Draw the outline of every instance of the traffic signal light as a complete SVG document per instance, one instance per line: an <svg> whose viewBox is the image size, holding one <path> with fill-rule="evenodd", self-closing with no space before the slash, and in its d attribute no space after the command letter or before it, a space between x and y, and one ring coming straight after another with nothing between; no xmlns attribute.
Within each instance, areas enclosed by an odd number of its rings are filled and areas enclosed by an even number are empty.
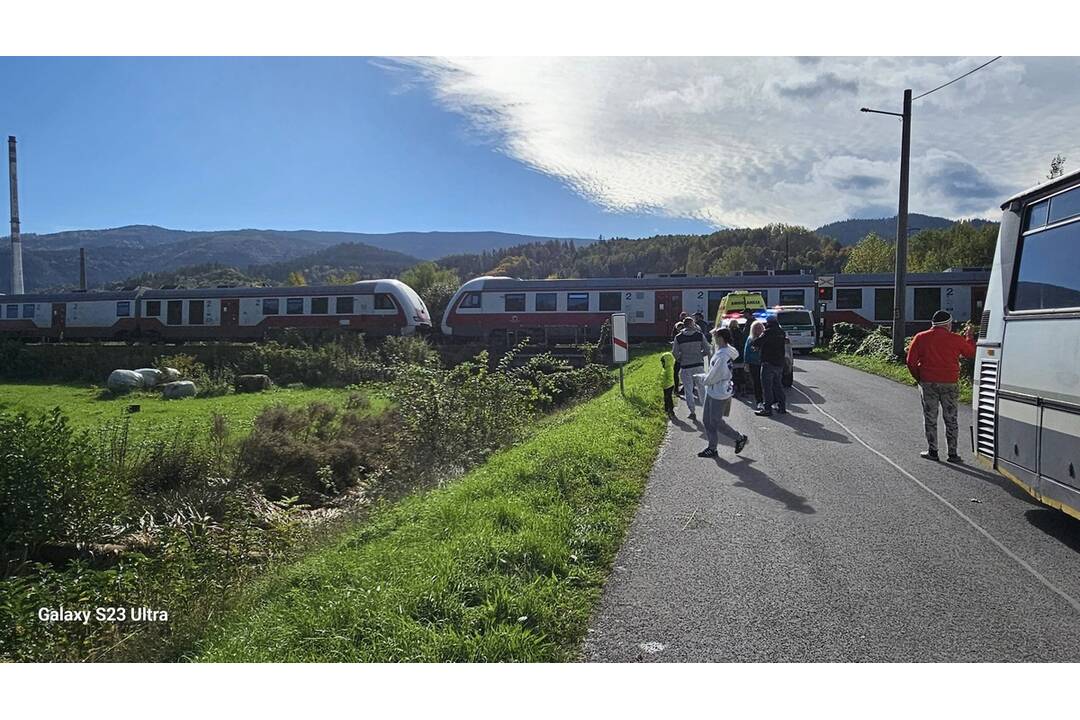
<svg viewBox="0 0 1080 720"><path fill-rule="evenodd" d="M820 286L818 289L818 294L817 296L819 301L831 301L833 298L833 287Z"/></svg>

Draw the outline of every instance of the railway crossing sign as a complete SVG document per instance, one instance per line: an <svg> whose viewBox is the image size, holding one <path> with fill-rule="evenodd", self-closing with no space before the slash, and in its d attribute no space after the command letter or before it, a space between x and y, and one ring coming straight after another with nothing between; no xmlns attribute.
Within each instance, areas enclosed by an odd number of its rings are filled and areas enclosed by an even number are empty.
<svg viewBox="0 0 1080 720"><path fill-rule="evenodd" d="M623 364L628 362L628 337L626 313L613 313L611 317L612 321L612 359L614 363Z"/></svg>
<svg viewBox="0 0 1080 720"><path fill-rule="evenodd" d="M625 396L623 366L628 360L628 335L626 313L612 313L611 320L612 354L612 361L619 365L620 393Z"/></svg>
<svg viewBox="0 0 1080 720"><path fill-rule="evenodd" d="M825 276L820 276L817 281L818 287L834 287L835 283L835 276L831 275Z"/></svg>

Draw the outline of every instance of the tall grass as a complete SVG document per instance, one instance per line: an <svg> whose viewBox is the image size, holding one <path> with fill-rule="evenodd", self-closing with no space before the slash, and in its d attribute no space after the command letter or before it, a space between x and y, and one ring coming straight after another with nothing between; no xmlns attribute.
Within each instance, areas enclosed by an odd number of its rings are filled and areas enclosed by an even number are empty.
<svg viewBox="0 0 1080 720"><path fill-rule="evenodd" d="M492 456L485 464L443 488L412 497L376 513L371 521L330 547L264 580L203 645L197 659L205 661L566 661L575 657L609 568L631 518L666 427L659 393L657 356L651 354L628 365L625 399L616 390L544 420L528 440Z"/></svg>

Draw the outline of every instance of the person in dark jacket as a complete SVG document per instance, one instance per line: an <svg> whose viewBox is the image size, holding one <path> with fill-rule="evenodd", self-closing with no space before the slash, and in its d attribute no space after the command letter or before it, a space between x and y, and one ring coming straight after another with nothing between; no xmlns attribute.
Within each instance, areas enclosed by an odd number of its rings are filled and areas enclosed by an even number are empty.
<svg viewBox="0 0 1080 720"><path fill-rule="evenodd" d="M712 326L705 318L703 312L696 312L693 317L698 328L704 333L707 338L711 338Z"/></svg>
<svg viewBox="0 0 1080 720"><path fill-rule="evenodd" d="M773 414L772 405L776 403L778 414L786 414L786 398L782 382L785 363L785 352L786 334L775 317L769 317L765 325L765 332L751 342L751 347L761 353L761 382L763 390L764 407L754 413L760 416L769 416Z"/></svg>
<svg viewBox="0 0 1080 720"><path fill-rule="evenodd" d="M751 325L744 347L744 360L748 365L754 390L755 402L755 410L760 410L764 408L763 401L763 391L761 381L761 353L752 347L752 342L763 334L766 326L759 320L755 320Z"/></svg>

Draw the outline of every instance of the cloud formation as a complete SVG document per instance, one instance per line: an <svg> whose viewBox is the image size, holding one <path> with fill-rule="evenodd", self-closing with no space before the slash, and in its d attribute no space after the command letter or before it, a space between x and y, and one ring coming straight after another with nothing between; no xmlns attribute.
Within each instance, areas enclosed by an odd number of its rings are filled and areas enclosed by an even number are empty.
<svg viewBox="0 0 1080 720"><path fill-rule="evenodd" d="M468 58L396 60L414 82L429 86L438 104L467 118L479 136L510 157L560 180L591 201L611 211L647 212L703 220L718 226L751 226L780 221L814 227L840 218L895 213L900 135L899 119L858 112L863 105L898 112L904 87L921 93L971 69L986 58ZM1080 106L1080 58L1005 58L960 82L914 103L910 210L953 217L996 217L999 202L1044 178L1050 158L1060 151L1080 166L1080 140L1073 129Z"/></svg>

